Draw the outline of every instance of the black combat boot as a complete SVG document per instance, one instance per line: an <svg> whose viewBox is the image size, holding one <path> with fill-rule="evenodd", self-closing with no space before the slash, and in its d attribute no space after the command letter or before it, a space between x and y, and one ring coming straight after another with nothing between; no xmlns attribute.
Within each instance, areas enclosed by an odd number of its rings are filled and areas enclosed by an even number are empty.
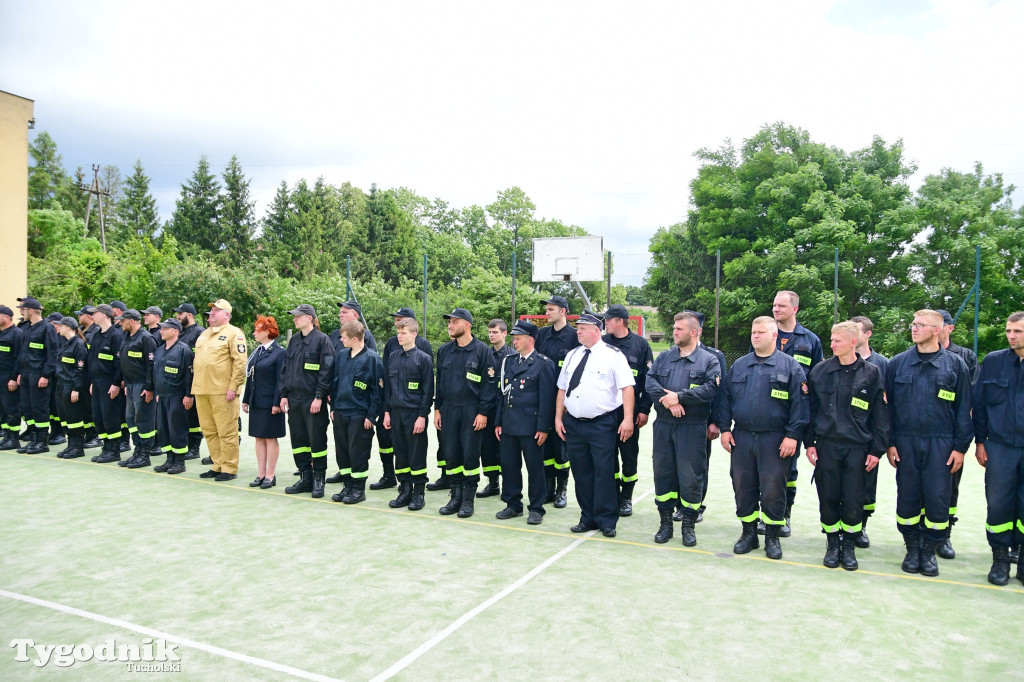
<svg viewBox="0 0 1024 682"><path fill-rule="evenodd" d="M785 522L779 529L779 537L787 538L791 536L791 528L790 524L792 504L787 504L784 518Z"/></svg>
<svg viewBox="0 0 1024 682"><path fill-rule="evenodd" d="M779 539L780 535L780 526L773 524L766 524L765 541L765 553L767 558L775 560L781 559L783 555Z"/></svg>
<svg viewBox="0 0 1024 682"><path fill-rule="evenodd" d="M5 432L5 435L2 441L0 441L0 451L15 450L20 447L20 443L14 435L9 432Z"/></svg>
<svg viewBox="0 0 1024 682"><path fill-rule="evenodd" d="M121 427L124 429L117 445L117 453L129 452L132 448L131 436L126 432L126 427Z"/></svg>
<svg viewBox="0 0 1024 682"><path fill-rule="evenodd" d="M119 445L117 439L104 439L104 448L94 461L100 464L120 461L120 455L118 449Z"/></svg>
<svg viewBox="0 0 1024 682"><path fill-rule="evenodd" d="M697 542L695 531L695 516L688 513L684 515L684 516L681 522L681 528L682 544L687 547L691 547L696 546Z"/></svg>
<svg viewBox="0 0 1024 682"><path fill-rule="evenodd" d="M462 500L457 514L459 518L468 518L472 516L474 512L474 503L478 486L477 482L464 482L462 485Z"/></svg>
<svg viewBox="0 0 1024 682"><path fill-rule="evenodd" d="M137 446L128 459L118 461L118 467L127 467L131 463L137 460L140 453L140 450Z"/></svg>
<svg viewBox="0 0 1024 682"><path fill-rule="evenodd" d="M447 473L443 473L437 480L426 485L426 489L432 491L444 490L452 488L452 482Z"/></svg>
<svg viewBox="0 0 1024 682"><path fill-rule="evenodd" d="M949 527L945 530L945 539L937 548L937 555L941 558L948 560L954 559L956 555L955 551L951 544L951 540L952 520Z"/></svg>
<svg viewBox="0 0 1024 682"><path fill-rule="evenodd" d="M544 503L547 504L554 503L555 498L556 483L554 473L550 474L546 474L546 490Z"/></svg>
<svg viewBox="0 0 1024 682"><path fill-rule="evenodd" d="M326 470L314 470L312 476L312 481L311 498L323 498L325 490Z"/></svg>
<svg viewBox="0 0 1024 682"><path fill-rule="evenodd" d="M17 447L16 452L20 454L25 454L35 441L36 436L34 430L30 430L20 438L25 442Z"/></svg>
<svg viewBox="0 0 1024 682"><path fill-rule="evenodd" d="M168 469L172 467L175 461L174 457L175 457L174 453L170 450L165 452L166 458L164 463L153 467L154 471L159 473L163 473L168 471Z"/></svg>
<svg viewBox="0 0 1024 682"><path fill-rule="evenodd" d="M499 474L495 473L493 474L488 474L488 482L476 495L477 498L486 498L491 496L500 495Z"/></svg>
<svg viewBox="0 0 1024 682"><path fill-rule="evenodd" d="M127 468L132 469L147 467L151 466L151 462L148 449L144 448L140 448L133 457L126 465Z"/></svg>
<svg viewBox="0 0 1024 682"><path fill-rule="evenodd" d="M300 469L300 479L290 486L287 486L285 490L286 494L296 494L310 492L313 490L313 473L311 468L307 467Z"/></svg>
<svg viewBox="0 0 1024 682"><path fill-rule="evenodd" d="M733 552L736 554L744 554L748 553L753 549L759 548L760 544L757 532L757 521L751 521L747 522L742 522L742 532L740 537L734 545Z"/></svg>
<svg viewBox="0 0 1024 682"><path fill-rule="evenodd" d="M654 537L655 543L663 544L673 537L674 532L672 518L672 509L668 507L659 507L660 523L659 528Z"/></svg>
<svg viewBox="0 0 1024 682"><path fill-rule="evenodd" d="M922 540L920 554L920 574L930 577L934 577L938 575L939 571L936 558L936 549L939 543L926 538Z"/></svg>
<svg viewBox="0 0 1024 682"><path fill-rule="evenodd" d="M199 444L193 445L190 444L186 452L183 456L183 460L188 460L199 459L200 457Z"/></svg>
<svg viewBox="0 0 1024 682"><path fill-rule="evenodd" d="M456 483L450 486L450 498L448 502L438 510L441 515L449 515L456 514L462 506L462 486ZM431 488L428 484L427 489Z"/></svg>
<svg viewBox="0 0 1024 682"><path fill-rule="evenodd" d="M327 478L325 482L329 484L346 483L345 488L348 488L347 481L348 476L338 471L337 473Z"/></svg>
<svg viewBox="0 0 1024 682"><path fill-rule="evenodd" d="M857 548L865 549L870 547L870 542L866 531L866 527L871 514L869 511L864 513L861 532L855 537L855 544Z"/></svg>
<svg viewBox="0 0 1024 682"><path fill-rule="evenodd" d="M37 431L33 434L34 436L33 441L26 450L26 454L34 455L41 454L50 452L47 443L47 433L44 431Z"/></svg>
<svg viewBox="0 0 1024 682"><path fill-rule="evenodd" d="M826 534L827 546L823 561L824 566L831 569L839 567L840 561L840 540L838 532L830 532Z"/></svg>
<svg viewBox="0 0 1024 682"><path fill-rule="evenodd" d="M1007 585L1009 581L1010 562L1009 557L1009 548L1003 547L992 547L993 562L988 577L989 583L996 585L1003 586Z"/></svg>
<svg viewBox="0 0 1024 682"><path fill-rule="evenodd" d="M85 440L83 444L83 449L93 449L102 447L102 440L98 438L94 427L86 428Z"/></svg>
<svg viewBox="0 0 1024 682"><path fill-rule="evenodd" d="M378 490L392 488L398 486L398 482L394 474L389 475L385 473L378 481L369 485L370 490Z"/></svg>
<svg viewBox="0 0 1024 682"><path fill-rule="evenodd" d="M60 445L65 443L66 439L64 434L59 428L52 430L46 442L50 445Z"/></svg>
<svg viewBox="0 0 1024 682"><path fill-rule="evenodd" d="M168 452L167 458L169 465L165 472L172 475L184 473L186 471L186 467L185 463L186 455L178 453Z"/></svg>
<svg viewBox="0 0 1024 682"><path fill-rule="evenodd" d="M366 500L365 490L364 487L366 480L364 477L359 479L348 482L348 491L343 497L341 501L345 504L356 504Z"/></svg>
<svg viewBox="0 0 1024 682"><path fill-rule="evenodd" d="M345 484L341 490L337 493L333 494L331 499L335 502L342 502L350 490L351 484L350 482L345 482ZM328 483L330 480L328 478Z"/></svg>
<svg viewBox="0 0 1024 682"><path fill-rule="evenodd" d="M632 505L632 496L635 485L635 481L631 482L624 482L620 483L618 515L621 517L626 517L631 516L633 512Z"/></svg>
<svg viewBox="0 0 1024 682"><path fill-rule="evenodd" d="M843 569L849 571L855 571L858 567L858 563L855 555L856 539L855 535L848 533L844 533L841 542L841 561Z"/></svg>
<svg viewBox="0 0 1024 682"><path fill-rule="evenodd" d="M398 488L398 496L389 502L389 507L394 508L399 508L409 506L412 496L411 492L412 486L410 481L399 481Z"/></svg>
<svg viewBox="0 0 1024 682"><path fill-rule="evenodd" d="M426 483L425 481L418 481L412 484L412 489L411 498L408 504L408 509L411 511L417 511L423 509L425 505L425 500L424 491Z"/></svg>
<svg viewBox="0 0 1024 682"><path fill-rule="evenodd" d="M556 486L554 502L554 507L559 509L567 507L567 479L559 478L556 482Z"/></svg>
<svg viewBox="0 0 1024 682"><path fill-rule="evenodd" d="M921 538L917 535L909 535L904 535L904 540L906 548L906 554L901 566L902 570L909 573L919 573L921 568Z"/></svg>
<svg viewBox="0 0 1024 682"><path fill-rule="evenodd" d="M69 447L64 451L63 458L66 459L72 459L82 457L85 455L83 444L83 438L80 436L69 436Z"/></svg>

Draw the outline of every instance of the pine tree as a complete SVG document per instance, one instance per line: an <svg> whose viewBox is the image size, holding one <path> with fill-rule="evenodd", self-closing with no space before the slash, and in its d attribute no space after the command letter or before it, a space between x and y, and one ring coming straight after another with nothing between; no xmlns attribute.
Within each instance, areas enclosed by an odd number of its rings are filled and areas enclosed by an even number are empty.
<svg viewBox="0 0 1024 682"><path fill-rule="evenodd" d="M145 174L141 161L137 160L133 167L133 173L123 184L123 195L116 207L116 235L118 240L124 240L130 237L152 239L159 226L157 206L155 199L150 192L150 178Z"/></svg>
<svg viewBox="0 0 1024 682"><path fill-rule="evenodd" d="M207 157L203 154L193 175L181 188L181 192L171 221L166 229L181 245L191 245L201 250L216 253L224 248L224 238L220 225L221 198L220 193L220 184L211 172Z"/></svg>
<svg viewBox="0 0 1024 682"><path fill-rule="evenodd" d="M233 155L223 174L224 190L221 200L220 226L226 251L230 255L231 261L236 263L252 255L252 242L256 227L255 210L255 202L250 195L250 180L246 178L237 156Z"/></svg>
<svg viewBox="0 0 1024 682"><path fill-rule="evenodd" d="M29 145L29 153L33 163L29 167L28 191L29 201L28 209L38 209L49 208L52 201L59 198L68 182L68 178L55 142L48 132L42 130Z"/></svg>

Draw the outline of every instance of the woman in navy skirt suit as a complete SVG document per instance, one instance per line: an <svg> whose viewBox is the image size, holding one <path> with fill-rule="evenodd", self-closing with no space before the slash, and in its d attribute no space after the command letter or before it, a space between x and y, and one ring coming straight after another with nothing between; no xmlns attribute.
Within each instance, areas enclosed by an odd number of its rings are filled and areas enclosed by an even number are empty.
<svg viewBox="0 0 1024 682"><path fill-rule="evenodd" d="M255 326L254 337L259 345L250 356L247 363L247 379L243 396L242 410L249 415L248 434L255 439L255 447L258 464L258 477L250 483L250 487L270 488L276 485L275 471L279 453L278 439L286 435L285 415L279 408L280 398L277 387L286 352L276 341L279 331L273 316L258 316Z"/></svg>

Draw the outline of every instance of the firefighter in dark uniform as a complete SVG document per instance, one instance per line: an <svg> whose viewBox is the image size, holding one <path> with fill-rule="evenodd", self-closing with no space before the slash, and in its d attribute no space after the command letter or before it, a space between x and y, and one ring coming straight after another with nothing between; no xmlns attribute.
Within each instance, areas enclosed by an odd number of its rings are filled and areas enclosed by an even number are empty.
<svg viewBox="0 0 1024 682"><path fill-rule="evenodd" d="M100 330L93 318L95 307L84 304L76 313L79 323L84 335L87 350L89 349L93 338ZM97 436L92 410L92 402L88 394L84 402L84 407L87 411L84 450L102 447L102 442Z"/></svg>
<svg viewBox="0 0 1024 682"><path fill-rule="evenodd" d="M656 543L666 543L673 535L672 514L677 501L682 507L681 533L683 546L696 546L695 526L708 476L707 429L713 403L721 383L721 367L717 358L700 345L700 322L694 313L683 312L675 315L673 329L674 347L660 354L646 376L646 391L655 402L657 417L654 427L653 462L656 502L660 517L660 526L655 536Z"/></svg>
<svg viewBox="0 0 1024 682"><path fill-rule="evenodd" d="M781 559L780 530L785 524L787 477L791 467L787 459L796 455L798 439L802 437L809 421L805 376L801 363L776 349L777 325L773 318L759 317L752 322L751 343L753 352L737 360L730 369L720 388L722 399L716 402L714 420L720 430L723 448L731 454L731 472L738 516L744 530L732 550L737 554L745 554L758 547L757 523L759 516L765 525L765 553L769 559Z"/></svg>
<svg viewBox="0 0 1024 682"><path fill-rule="evenodd" d="M395 452L395 472L399 482L399 495L388 503L391 508L407 507L411 510L421 510L425 504L424 489L427 478L426 452L427 446L426 421L430 411L434 393L433 358L418 347L418 324L414 318L407 317L396 324L399 348L390 355L386 364L384 428L390 430Z"/></svg>
<svg viewBox="0 0 1024 682"><path fill-rule="evenodd" d="M354 505L365 500L365 489L373 436L373 426L382 412L384 393L384 375L383 364L377 352L363 343L365 328L357 318L344 323L340 329L343 347L334 357L334 377L331 390L331 413L339 471L345 484L342 490L331 497L333 501Z"/></svg>
<svg viewBox="0 0 1024 682"><path fill-rule="evenodd" d="M893 358L888 365L885 378L886 393L891 398L890 411L891 425L887 455L891 465L897 468L897 524L908 550L901 568L906 572L937 576L936 549L946 541L952 485L952 474L962 466L964 454L973 438L970 379L967 367L960 357L941 348L938 337L944 320L937 311L921 310L915 314L911 329L915 346Z"/></svg>
<svg viewBox="0 0 1024 682"><path fill-rule="evenodd" d="M339 329L333 330L329 335L336 361L339 354L346 353L347 349L341 337L341 329L348 321L359 321L363 326L363 345L367 348L376 352L377 348L375 340L372 334L361 320L362 315L360 303L352 300L344 302L336 302L339 309L338 317L340 325ZM330 484L339 483L346 483L344 487L347 492L349 479L348 474L342 471L340 460L342 445L337 439L338 433L337 424L334 429L336 457L338 458L339 470L336 474L326 479L326 483ZM372 446L372 432L370 433Z"/></svg>
<svg viewBox="0 0 1024 682"><path fill-rule="evenodd" d="M513 342L518 352L504 356L499 367L499 388L494 433L500 444L503 481L501 499L507 506L496 514L496 518L504 520L523 515L522 496L522 467L525 460L528 479L529 513L527 524L538 525L543 521L546 490L542 445L551 435L554 419L557 371L554 362L534 349L539 328L529 321L521 320L516 322L512 332Z"/></svg>
<svg viewBox="0 0 1024 682"><path fill-rule="evenodd" d="M870 344L870 339L873 334L873 322L867 316L857 316L850 319L857 323L862 333L856 349L858 355L866 361L879 369L884 383L884 378L889 359L874 350ZM869 519L873 514L876 508L876 498L879 467L875 467L866 473L865 486L864 513L861 532L855 537L855 544L857 548L864 549L870 547L870 541L866 531Z"/></svg>
<svg viewBox="0 0 1024 682"><path fill-rule="evenodd" d="M805 376L823 359L822 344L818 336L801 325L796 319L796 314L799 309L799 296L793 291L784 290L777 293L773 303L772 312L779 329L776 348L794 359L801 365ZM798 475L799 445L798 441L796 454L790 460L791 469L787 479L787 499L785 522L779 533L781 537L789 537L791 533L790 523L791 509L795 501Z"/></svg>
<svg viewBox="0 0 1024 682"><path fill-rule="evenodd" d="M19 355L19 391L21 399L21 410L29 430L27 437L29 442L16 450L20 453L37 454L48 452L47 436L50 420L50 385L55 376L58 351L60 346L56 330L50 322L42 318L42 307L38 300L32 297L18 298L20 312L28 324L23 328L21 351Z"/></svg>
<svg viewBox="0 0 1024 682"><path fill-rule="evenodd" d="M948 311L940 309L936 311L943 317L943 327L940 333L939 343L941 347L963 359L968 369L972 391L976 384L979 374L979 364L976 354L971 350L953 343L949 337L955 328L954 321L951 315ZM956 515L957 511L960 482L965 468L962 467L952 474L952 489L949 516L949 526L946 532L946 540L937 548L937 555L941 558L950 560L955 558L955 551L951 544L951 532L958 519Z"/></svg>
<svg viewBox="0 0 1024 682"><path fill-rule="evenodd" d="M88 414L85 407L89 402L89 379L86 366L88 354L83 334L77 321L71 317L63 317L57 331L65 342L60 350L55 382L58 394L58 411L67 431L68 448L57 454L59 458L72 459L84 456L84 431Z"/></svg>
<svg viewBox="0 0 1024 682"><path fill-rule="evenodd" d="M719 362L721 377L725 377L728 367L724 354L718 349L706 345L702 339L703 328L706 318L705 314L692 310L683 311L691 313L697 318L700 327L699 332L700 346L714 355ZM720 437L720 432L716 424L709 419L709 423L707 428L705 452L709 472L713 441ZM701 503L695 520L697 524L703 522L703 514L706 510L706 500L709 477L705 475L701 498ZM677 505L673 520L681 521L684 515L681 505ZM720 399L720 390L716 395L716 401ZM715 408L712 404L712 414Z"/></svg>
<svg viewBox="0 0 1024 682"><path fill-rule="evenodd" d="M48 445L58 445L66 442L62 420L59 415L58 404L58 394L56 382L54 381L50 383L50 416L49 435L47 441ZM58 355L66 341L60 332L60 324L64 316L58 312L51 312L46 318L53 326L57 333L58 341ZM63 450L59 454L63 454Z"/></svg>
<svg viewBox="0 0 1024 682"><path fill-rule="evenodd" d="M629 314L624 305L611 305L604 314L606 333L601 337L604 342L619 349L625 356L635 379L635 420L636 426L629 440L617 442L619 460L616 464L616 474L619 487L618 506L620 516L632 516L632 495L638 479L637 471L640 429L647 424L652 406L652 402L646 391L646 376L653 362L653 353L648 341L629 329Z"/></svg>
<svg viewBox="0 0 1024 682"><path fill-rule="evenodd" d="M866 473L877 468L879 458L884 456L888 440L888 413L882 375L877 367L861 358L856 351L861 331L857 323L849 321L832 326L830 346L835 356L815 366L808 377L810 422L804 438L807 459L815 468L815 480L818 493L821 525L827 539L823 564L830 569L841 565L847 570L856 570L855 539L862 532L863 524Z"/></svg>
<svg viewBox="0 0 1024 682"><path fill-rule="evenodd" d="M385 489L397 486L398 482L395 473L395 463L394 446L392 440L392 431L383 426L383 415L376 424L376 431L378 443L378 450L383 469L382 477L376 482L370 484L370 490L376 490ZM383 353L380 353L387 377L389 357L401 347L396 334L386 341ZM397 312L389 314L394 318L395 327L403 320L408 319L416 320L414 311L407 307L401 307ZM443 473L443 455L441 455L439 442L439 465L442 469L442 477L436 482L429 485L431 490L448 488L447 480ZM416 347L433 357L432 347L425 337L417 336L415 340Z"/></svg>
<svg viewBox="0 0 1024 682"><path fill-rule="evenodd" d="M301 479L284 491L288 494L311 492L313 498L323 497L327 465L327 431L329 423L329 407L324 403L330 392L333 379L334 354L329 338L320 330L313 305L302 304L290 312L298 334L293 335L288 344L278 390L281 397L280 407L287 415L293 456Z"/></svg>
<svg viewBox="0 0 1024 682"><path fill-rule="evenodd" d="M186 302L173 309L179 322L183 326L178 340L184 343L194 352L197 339L205 331L204 327L196 323L195 318L197 312L194 305ZM187 460L200 458L200 446L203 439L203 435L198 416L198 412L193 401L192 406L188 410L188 451L185 458ZM202 464L212 464L212 459L206 457ZM209 463L205 459L210 459Z"/></svg>
<svg viewBox="0 0 1024 682"><path fill-rule="evenodd" d="M566 320L569 307L567 300L560 296L553 296L550 300L542 301L549 324L539 329L536 345L536 350L556 363L556 371L560 372L568 352L580 344L575 330ZM567 490L570 468L565 441L560 438L548 438L544 446L545 454L545 471L547 488L545 502L554 504L555 508L564 508L567 504Z"/></svg>
<svg viewBox="0 0 1024 682"><path fill-rule="evenodd" d="M1009 347L989 353L981 365L979 377L974 390L973 412L976 446L976 459L985 469L985 489L987 505L986 534L993 556L993 563L987 580L994 585L1006 585L1009 580L1011 546L1019 546L1024 537L1024 312L1016 312L1008 316L1005 329ZM1017 579L1024 583L1024 564L1018 556Z"/></svg>
<svg viewBox="0 0 1024 682"><path fill-rule="evenodd" d="M163 313L162 309L154 305L146 308L142 313L142 319L144 328L152 335L157 346L163 342L159 325L163 317Z"/></svg>
<svg viewBox="0 0 1024 682"><path fill-rule="evenodd" d="M7 306L0 304L0 380L3 384L0 388L0 411L2 418L0 425L3 430L3 438L0 442L0 450L16 450L20 447L21 407L18 378L20 372L19 357L21 350L23 331L13 323L13 310Z"/></svg>
<svg viewBox="0 0 1024 682"><path fill-rule="evenodd" d="M120 358L122 375L127 402L126 418L129 433L135 447L133 455L118 464L130 468L150 467L150 457L161 454L156 445L156 405L153 401L153 366L157 344L149 330L141 327L141 315L138 310L130 309L121 314L120 320L125 337Z"/></svg>
<svg viewBox="0 0 1024 682"><path fill-rule="evenodd" d="M87 365L92 385L90 389L94 421L97 429L97 434L104 444L100 454L91 459L98 463L120 462L119 447L123 414L120 411L117 399L121 391L122 375L120 365L120 354L125 336L113 323L114 311L109 305L101 304L95 308L94 318L101 329L93 337L89 347L89 359Z"/></svg>
<svg viewBox="0 0 1024 682"><path fill-rule="evenodd" d="M188 412L194 405L192 386L194 354L191 348L180 340L182 325L178 319L171 318L159 324L163 342L156 348L153 366L153 378L156 406L157 440L159 448L166 456L165 462L154 467L154 471L171 474L180 474L186 471L185 459L188 452L189 436L189 423Z"/></svg>
<svg viewBox="0 0 1024 682"><path fill-rule="evenodd" d="M461 519L473 516L475 499L481 472L480 452L483 430L489 427L488 416L496 409L496 373L491 348L472 335L473 316L465 308L455 308L452 312L443 316L447 322L450 341L439 348L437 358L437 375L435 383L435 402L434 425L441 433L445 449L444 456L451 489L449 502L438 510L441 515L457 514Z"/></svg>
<svg viewBox="0 0 1024 682"><path fill-rule="evenodd" d="M501 474L501 466L500 443L496 436L493 428L488 427L482 431L481 456L482 472L489 482L476 494L476 498L484 498L501 494L500 478ZM515 355L514 349L506 343L507 325L504 320L495 318L488 323L488 339L491 345L492 358L496 371L500 368L503 360L506 356ZM497 405L496 401L495 410L487 416L490 424L495 424Z"/></svg>
<svg viewBox="0 0 1024 682"><path fill-rule="evenodd" d="M117 404L122 416L120 428L121 435L118 444L118 448L119 452L128 452L131 448L131 440L128 428L127 419L127 398L123 389L116 398ZM114 328L121 331L126 338L127 334L121 326L120 317L128 308L126 304L120 301L115 300L109 304L114 312L113 324Z"/></svg>

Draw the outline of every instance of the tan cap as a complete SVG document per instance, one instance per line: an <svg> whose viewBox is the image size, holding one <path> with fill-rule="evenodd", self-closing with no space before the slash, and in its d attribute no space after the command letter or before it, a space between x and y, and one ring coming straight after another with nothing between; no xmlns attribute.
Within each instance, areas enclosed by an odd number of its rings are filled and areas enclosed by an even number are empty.
<svg viewBox="0 0 1024 682"><path fill-rule="evenodd" d="M232 312L232 308L231 304L224 299L219 299L213 303L209 304L211 308L215 307L230 313Z"/></svg>

